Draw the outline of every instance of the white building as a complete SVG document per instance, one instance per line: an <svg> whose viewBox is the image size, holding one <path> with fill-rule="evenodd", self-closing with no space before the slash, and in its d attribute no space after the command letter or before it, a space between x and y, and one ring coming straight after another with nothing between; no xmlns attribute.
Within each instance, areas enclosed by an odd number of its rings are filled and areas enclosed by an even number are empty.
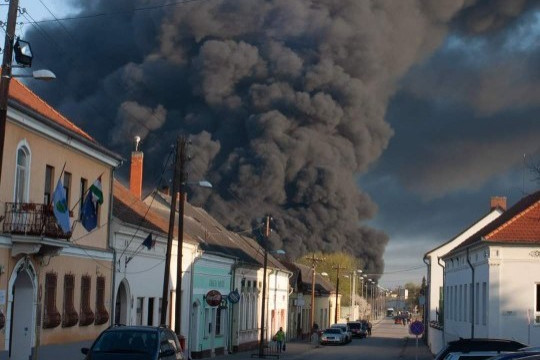
<svg viewBox="0 0 540 360"><path fill-rule="evenodd" d="M427 252L424 256L424 261L427 265L427 294L425 303L427 316L426 321L427 339L428 345L432 353L438 353L448 340L444 338L443 325L442 299L441 295L443 290L443 271L445 264L442 257L447 253L488 224L501 215L506 208L506 199L502 197L492 197L490 207L490 211L451 239L443 244ZM394 307L396 310L400 307Z"/></svg>
<svg viewBox="0 0 540 360"><path fill-rule="evenodd" d="M502 338L516 340L529 345L540 345L540 191L524 198L442 257L444 261L444 337L447 342L460 338Z"/></svg>

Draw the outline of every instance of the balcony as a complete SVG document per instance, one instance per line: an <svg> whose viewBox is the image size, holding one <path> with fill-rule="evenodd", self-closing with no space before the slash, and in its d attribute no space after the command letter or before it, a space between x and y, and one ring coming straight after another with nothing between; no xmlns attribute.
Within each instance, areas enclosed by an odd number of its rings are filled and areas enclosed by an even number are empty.
<svg viewBox="0 0 540 360"><path fill-rule="evenodd" d="M51 206L42 204L30 203L6 203L3 222L3 234L11 234L11 256L15 257L20 254L53 255L57 254L64 248L68 247L70 242L66 241L71 237L71 233L64 233L57 223Z"/></svg>
<svg viewBox="0 0 540 360"><path fill-rule="evenodd" d="M57 223L51 205L31 203L15 203L7 202L5 208L3 226L3 232L15 235L33 236L44 237L55 239L69 239L72 233L64 233Z"/></svg>

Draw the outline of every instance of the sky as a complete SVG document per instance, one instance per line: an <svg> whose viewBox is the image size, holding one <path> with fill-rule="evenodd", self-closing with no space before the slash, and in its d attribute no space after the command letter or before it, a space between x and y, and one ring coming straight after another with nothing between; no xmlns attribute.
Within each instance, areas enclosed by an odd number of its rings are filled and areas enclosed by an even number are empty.
<svg viewBox="0 0 540 360"><path fill-rule="evenodd" d="M208 177L216 189L212 193L194 190L189 199L235 230L252 228L256 217L272 212L278 236L271 238L272 248L284 248L292 255L318 250L345 250L364 260L365 270L379 278L380 285L391 289L409 282L419 283L425 273L424 254L462 231L489 211L490 196L505 196L509 206L539 186L529 167L540 161L539 70L540 10L534 1L439 0L375 1L312 1L202 0L185 2L158 0L134 1L61 1L19 0L28 11L20 15L17 31L32 41L36 67L51 68L59 79L53 84L26 84L103 144L129 159L133 136L140 135L145 156L145 188L152 188L179 129L191 135L193 144L190 177ZM122 166L117 175L126 180L128 166Z"/></svg>

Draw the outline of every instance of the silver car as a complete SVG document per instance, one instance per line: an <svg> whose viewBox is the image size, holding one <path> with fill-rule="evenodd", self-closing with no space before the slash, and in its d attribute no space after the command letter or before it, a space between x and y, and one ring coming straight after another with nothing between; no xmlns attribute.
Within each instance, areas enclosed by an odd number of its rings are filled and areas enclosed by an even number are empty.
<svg viewBox="0 0 540 360"><path fill-rule="evenodd" d="M346 341L347 343L351 341L352 341L352 332L350 328L347 324L337 323L339 324L335 324L331 325L331 328L339 328L342 330L346 337Z"/></svg>
<svg viewBox="0 0 540 360"><path fill-rule="evenodd" d="M344 344L346 341L346 336L343 332L341 328L330 328L325 330L324 330L320 339L320 341L321 345L332 344Z"/></svg>

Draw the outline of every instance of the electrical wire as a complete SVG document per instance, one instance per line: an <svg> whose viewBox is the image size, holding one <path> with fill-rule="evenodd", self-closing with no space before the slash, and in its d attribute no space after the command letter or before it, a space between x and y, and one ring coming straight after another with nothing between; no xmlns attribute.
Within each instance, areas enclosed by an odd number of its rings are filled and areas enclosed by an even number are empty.
<svg viewBox="0 0 540 360"><path fill-rule="evenodd" d="M209 0L180 0L161 4L135 8L128 10L122 10L110 12L105 12L85 15L75 16L71 16L60 18L39 20L35 23L45 23L59 21L84 20L91 19L101 17L123 15L137 12L142 11L148 11L177 6L184 5L190 3L206 1L211 1Z"/></svg>

